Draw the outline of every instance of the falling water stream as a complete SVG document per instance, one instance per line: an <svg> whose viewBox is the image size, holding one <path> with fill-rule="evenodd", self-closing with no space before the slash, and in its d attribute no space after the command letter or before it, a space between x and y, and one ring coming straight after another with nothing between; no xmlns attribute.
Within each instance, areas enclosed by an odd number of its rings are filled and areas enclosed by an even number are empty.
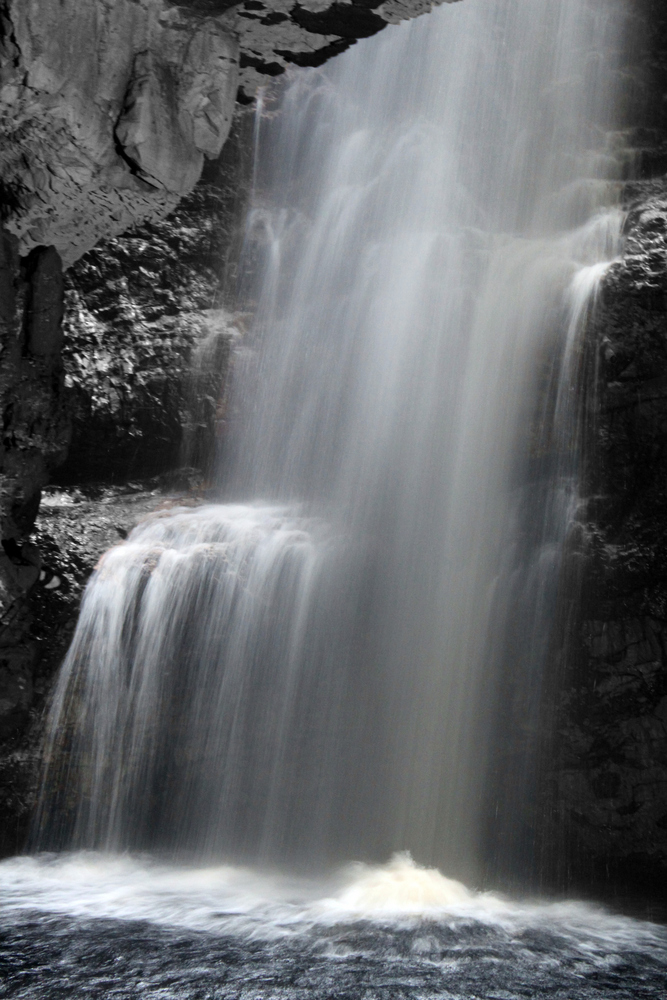
<svg viewBox="0 0 667 1000"><path fill-rule="evenodd" d="M464 887L494 888L492 856L529 872L528 812L535 796L542 692L566 539L577 514L585 334L601 276L622 247L615 132L625 12L623 0L467 0L385 31L319 70L296 73L279 92L279 113L258 122L259 150L246 244L254 264L240 294L255 313L254 327L237 349L233 390L234 426L220 465L220 503L161 509L104 557L88 589L53 701L34 847L67 853L16 859L0 866L6 901L2 923L17 953L41 947L45 963L84 940L88 965L101 978L78 982L79 996L107 996L93 984L123 981L120 996L330 996L334 980L347 996L611 996L623 976L633 978L633 996L657 997L665 981L665 936L658 928L575 904L518 904ZM26 970L11 996L61 996L58 973L49 980L55 992L34 992ZM102 941L126 956L114 980ZM502 756L512 761L511 779L493 783Z"/></svg>

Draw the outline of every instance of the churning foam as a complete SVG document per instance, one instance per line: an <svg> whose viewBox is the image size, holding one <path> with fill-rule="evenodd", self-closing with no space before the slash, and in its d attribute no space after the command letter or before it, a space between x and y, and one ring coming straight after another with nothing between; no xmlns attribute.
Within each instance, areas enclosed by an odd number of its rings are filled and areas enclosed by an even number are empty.
<svg viewBox="0 0 667 1000"><path fill-rule="evenodd" d="M125 920L141 920L205 930L246 933L251 927L255 934L260 927L272 934L299 926L354 920L383 920L404 917L439 916L473 903L481 897L437 870L419 867L407 852L395 854L387 865L353 864L322 881L308 880L231 865L191 868L161 864L150 858L82 852L69 854L16 858L0 863L0 884L4 909L33 909L82 917L101 917Z"/></svg>
<svg viewBox="0 0 667 1000"><path fill-rule="evenodd" d="M360 916L374 917L378 915L399 914L422 914L447 910L453 906L470 902L475 896L462 883L445 877L436 869L419 867L408 852L400 852L395 854L387 865L381 866L356 865L350 869L351 881L330 901L331 909Z"/></svg>
<svg viewBox="0 0 667 1000"><path fill-rule="evenodd" d="M548 903L518 903L490 893L478 893L432 869L419 867L407 853L396 854L386 865L352 865L323 881L303 879L231 865L218 865L198 868L163 864L151 858L81 852L71 854L13 858L0 862L0 917L14 922L21 911L86 919L144 921L158 925L264 941L326 934L326 928L359 922L398 927L434 922L455 929L472 921L491 926L513 937L529 928L544 927L556 932L567 942L591 953L626 946L665 947L665 929L643 921L612 915L598 908L578 902Z"/></svg>

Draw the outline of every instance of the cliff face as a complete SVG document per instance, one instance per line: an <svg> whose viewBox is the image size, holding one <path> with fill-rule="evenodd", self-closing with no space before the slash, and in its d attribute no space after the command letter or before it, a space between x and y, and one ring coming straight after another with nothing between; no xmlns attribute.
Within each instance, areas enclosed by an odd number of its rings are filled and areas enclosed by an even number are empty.
<svg viewBox="0 0 667 1000"><path fill-rule="evenodd" d="M238 39L220 18L189 14L162 0L122 0L81 4L78 0L0 0L0 184L3 229L0 248L0 347L3 361L0 385L3 436L0 454L0 522L3 540L20 540L30 528L39 504L39 490L66 455L70 431L63 393L62 328L64 282L63 270L104 237L116 236L138 221L163 219L196 184L206 157L218 157L229 132L237 89Z"/></svg>
<svg viewBox="0 0 667 1000"><path fill-rule="evenodd" d="M54 246L66 268L103 237L113 236L144 220L165 217L199 179L205 157L217 158L228 135L236 98L249 104L258 87L291 66L315 66L389 24L430 10L431 0L354 0L344 3L308 0L303 5L289 0L248 0L235 6L226 0L89 0L0 0L0 172L6 229L18 237L22 257L36 246Z"/></svg>
<svg viewBox="0 0 667 1000"><path fill-rule="evenodd" d="M1 52L0 127L3 136L0 169L6 204L6 228L18 237L21 256L36 246L54 246L66 267L104 236L118 234L143 218L165 216L199 179L205 156L218 156L230 128L237 83L238 41L216 18L190 19L160 0L122 0L81 4L78 0L5 0L0 7Z"/></svg>
<svg viewBox="0 0 667 1000"><path fill-rule="evenodd" d="M582 591L569 619L564 651L566 668L557 720L559 755L554 769L556 800L566 825L567 852L579 858L582 875L591 870L601 879L605 870L628 885L639 882L650 894L664 878L667 863L667 188L663 183L633 184L627 193L631 203L624 256L607 273L590 333L590 349L595 359L589 392L590 436L587 466L587 499L578 554Z"/></svg>
<svg viewBox="0 0 667 1000"><path fill-rule="evenodd" d="M663 899L667 858L667 177L667 8L658 0L640 4L643 21L630 72L634 83L625 136L633 174L622 195L627 214L624 253L606 274L588 333L587 420L588 424L581 531L569 569L581 581L578 596L567 614L560 655L564 670L553 727L556 753L548 769L552 790L551 806L562 841L565 863L581 883L613 884Z"/></svg>
<svg viewBox="0 0 667 1000"><path fill-rule="evenodd" d="M238 120L221 158L207 166L204 177L167 219L143 223L126 234L102 241L72 266L66 274L63 352L65 401L73 423L69 456L54 474L60 484L98 481L119 483L186 465L207 469L215 449L216 434L223 428L225 400L220 391L228 365L235 320L225 311L225 281L233 281L234 259L243 235L247 187L251 174L251 117L244 115Z"/></svg>

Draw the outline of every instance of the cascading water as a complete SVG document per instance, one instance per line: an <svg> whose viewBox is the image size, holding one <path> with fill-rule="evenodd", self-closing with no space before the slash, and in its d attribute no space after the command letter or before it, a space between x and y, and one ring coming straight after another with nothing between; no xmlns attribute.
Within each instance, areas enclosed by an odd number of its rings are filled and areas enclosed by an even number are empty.
<svg viewBox="0 0 667 1000"><path fill-rule="evenodd" d="M300 72L282 91L280 115L258 123L261 142L247 243L257 266L245 294L256 315L254 330L236 349L232 438L221 466L221 504L159 510L105 556L90 583L52 707L34 846L68 851L0 862L0 994L22 1000L59 996L188 998L471 997L663 998L667 984L665 929L577 904L518 904L470 889L435 870L416 867L405 851L477 886L526 866L543 673L555 614L561 558L577 508L586 328L603 270L619 249L621 218L615 199L612 129L623 0L465 0L366 41L322 71ZM324 871L339 860L387 861L391 862Z"/></svg>
<svg viewBox="0 0 667 1000"><path fill-rule="evenodd" d="M575 510L579 426L576 393L582 329L599 276L618 251L622 219L615 205L614 158L605 132L613 127L623 3L612 0L464 0L358 47L325 70L299 73L282 94L280 114L262 129L262 150L248 239L261 245L261 266L246 295L255 299L255 327L236 360L236 424L220 477L228 504L159 512L107 555L90 584L53 706L37 838L38 846L157 849L316 869L350 858L377 860L404 849L460 878L478 883L489 753L505 752L506 728L535 729L563 544ZM498 821L505 834L533 786L531 737L525 738L516 757L511 805Z"/></svg>

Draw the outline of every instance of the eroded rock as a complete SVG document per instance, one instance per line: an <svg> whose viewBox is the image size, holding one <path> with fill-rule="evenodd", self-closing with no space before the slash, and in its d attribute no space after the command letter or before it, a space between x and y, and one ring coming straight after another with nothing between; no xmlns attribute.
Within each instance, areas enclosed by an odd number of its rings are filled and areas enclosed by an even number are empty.
<svg viewBox="0 0 667 1000"><path fill-rule="evenodd" d="M553 798L565 829L566 856L574 862L580 881L595 878L641 889L649 899L667 871L667 186L662 179L629 184L627 195L630 200L624 256L606 274L590 334L594 378L590 386L591 437L586 460L587 501L581 513L582 527L577 555L581 574L581 595L567 625L563 658L567 669L554 722L558 751L548 767L554 784Z"/></svg>
<svg viewBox="0 0 667 1000"><path fill-rule="evenodd" d="M219 155L230 128L237 86L238 42L231 28L217 19L187 16L165 0L117 0L113 4L72 0L4 0L0 6L2 85L0 92L0 173L5 192L6 228L18 238L21 256L37 246L54 246L66 267L104 236L116 235L142 219L164 217L197 182L205 158Z"/></svg>

